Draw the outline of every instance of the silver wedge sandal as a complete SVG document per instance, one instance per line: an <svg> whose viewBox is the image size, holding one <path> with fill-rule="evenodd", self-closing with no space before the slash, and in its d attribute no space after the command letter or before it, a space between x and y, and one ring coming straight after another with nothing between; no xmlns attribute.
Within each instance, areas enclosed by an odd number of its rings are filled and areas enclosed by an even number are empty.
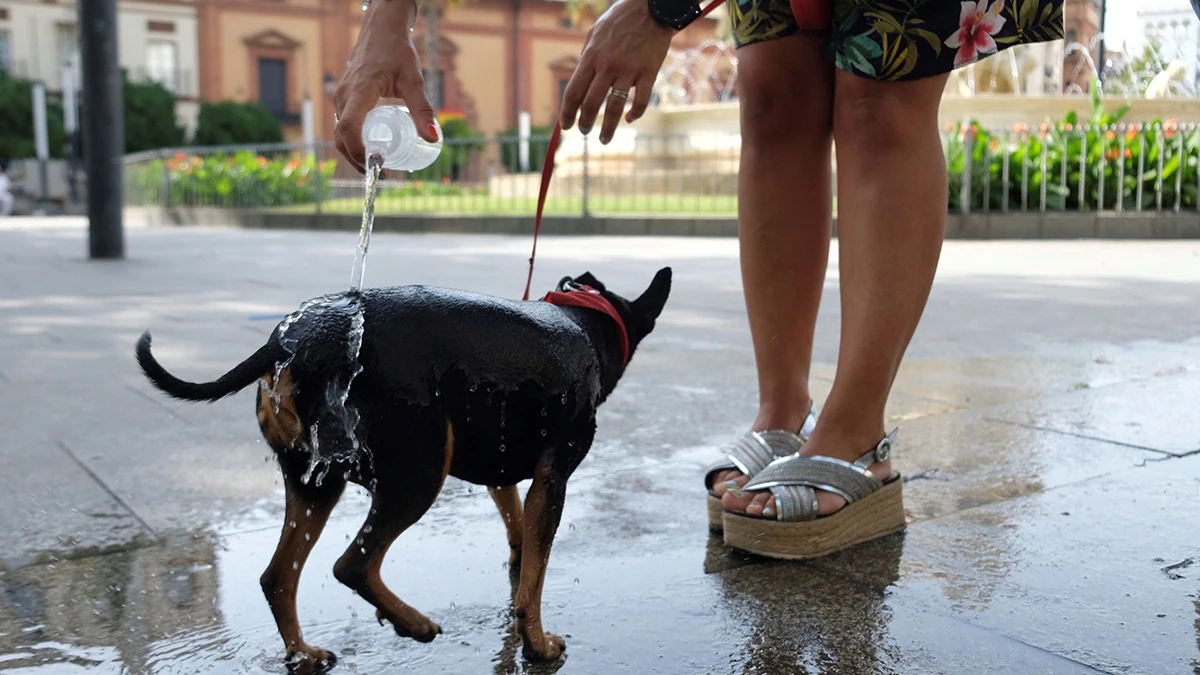
<svg viewBox="0 0 1200 675"><path fill-rule="evenodd" d="M816 425L816 407L812 404L808 415L798 434L783 430L750 431L737 440L724 458L708 468L705 475L705 487L707 491L707 506L709 529L714 533L721 533L723 525L723 509L720 497L714 491L715 476L724 471L736 470L752 478L775 460L797 453L811 435Z"/></svg>
<svg viewBox="0 0 1200 675"><path fill-rule="evenodd" d="M899 472L881 480L867 469L871 464L888 459L896 436L895 430L853 463L829 457L795 455L776 460L759 472L742 490L747 491L769 491L775 498L775 513L770 516L754 516L744 513L726 511L723 515L724 541L730 547L766 557L782 559L803 559L819 557L902 530L906 524L902 496L902 481ZM834 514L819 516L815 490L823 490L843 497L848 503Z"/></svg>

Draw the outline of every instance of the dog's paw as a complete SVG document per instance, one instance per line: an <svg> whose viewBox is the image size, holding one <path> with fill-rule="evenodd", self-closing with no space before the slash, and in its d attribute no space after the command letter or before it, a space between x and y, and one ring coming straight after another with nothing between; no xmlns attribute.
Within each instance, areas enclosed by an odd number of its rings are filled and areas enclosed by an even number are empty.
<svg viewBox="0 0 1200 675"><path fill-rule="evenodd" d="M287 668L290 675L316 675L328 672L337 663L337 658L334 653L321 649L305 645L303 647L290 651L286 659Z"/></svg>
<svg viewBox="0 0 1200 675"><path fill-rule="evenodd" d="M409 622L403 622L386 614L381 610L376 610L376 616L381 626L385 620L392 623L394 630L399 636L414 639L420 642L427 643L435 639L442 631L440 626L421 614L417 620Z"/></svg>
<svg viewBox="0 0 1200 675"><path fill-rule="evenodd" d="M549 633L544 633L543 645L539 647L532 646L527 640L523 646L523 654L526 659L532 662L551 662L559 659L566 648L565 642L560 636Z"/></svg>

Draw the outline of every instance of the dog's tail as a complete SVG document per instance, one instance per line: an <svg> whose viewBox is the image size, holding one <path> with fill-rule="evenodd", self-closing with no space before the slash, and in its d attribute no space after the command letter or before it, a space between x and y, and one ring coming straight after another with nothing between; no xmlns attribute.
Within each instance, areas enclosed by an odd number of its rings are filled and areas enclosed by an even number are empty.
<svg viewBox="0 0 1200 675"><path fill-rule="evenodd" d="M283 347L273 341L268 342L248 358L215 381L204 383L193 383L182 380L169 373L156 361L151 352L151 335L148 330L138 341L136 349L137 360L142 370L155 387L173 397L184 400L213 402L241 390L272 370L275 364L288 356Z"/></svg>

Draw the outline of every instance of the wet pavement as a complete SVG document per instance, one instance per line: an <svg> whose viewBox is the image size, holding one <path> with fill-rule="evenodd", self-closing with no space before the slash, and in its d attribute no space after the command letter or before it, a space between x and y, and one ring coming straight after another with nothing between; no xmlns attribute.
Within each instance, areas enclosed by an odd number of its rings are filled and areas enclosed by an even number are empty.
<svg viewBox="0 0 1200 675"><path fill-rule="evenodd" d="M441 624L445 632L429 645L402 639L376 624L372 607L333 580L331 569L368 510L362 490L347 493L314 551L299 588L299 615L308 641L340 655L334 673L1073 673L1154 674L1200 671L1200 244L1165 242L948 242L939 279L890 403L888 416L901 428L895 464L906 477L907 532L810 563L774 563L730 553L706 531L701 470L754 416L755 386L734 241L725 239L548 239L540 246L537 289L589 269L617 291L640 291L662 264L675 267L675 289L662 319L601 415L598 442L568 486L567 506L551 558L544 599L545 625L568 639L566 657L550 667L524 663L506 606L510 592L504 529L485 490L452 480L435 506L390 551L382 574L397 594ZM159 360L185 378L212 379L256 349L280 317L304 300L348 285L355 234L181 229L131 230L126 262L88 263L80 221L33 227L16 220L0 223L0 640L0 673L284 673L283 647L258 584L282 525L282 486L257 429L250 390L210 406L168 401L142 381L131 354L138 334L151 327ZM366 284L431 283L519 297L529 242L522 237L376 235ZM837 353L837 264L830 269L815 351L813 390L819 401L828 393Z"/></svg>

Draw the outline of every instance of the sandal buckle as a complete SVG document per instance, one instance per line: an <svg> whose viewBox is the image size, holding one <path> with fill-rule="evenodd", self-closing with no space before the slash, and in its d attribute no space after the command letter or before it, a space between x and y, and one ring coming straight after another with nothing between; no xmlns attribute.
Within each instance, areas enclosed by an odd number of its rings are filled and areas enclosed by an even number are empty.
<svg viewBox="0 0 1200 675"><path fill-rule="evenodd" d="M877 462L887 461L890 457L891 453L891 447L897 435L898 429L895 429L879 442L874 451L874 460Z"/></svg>

